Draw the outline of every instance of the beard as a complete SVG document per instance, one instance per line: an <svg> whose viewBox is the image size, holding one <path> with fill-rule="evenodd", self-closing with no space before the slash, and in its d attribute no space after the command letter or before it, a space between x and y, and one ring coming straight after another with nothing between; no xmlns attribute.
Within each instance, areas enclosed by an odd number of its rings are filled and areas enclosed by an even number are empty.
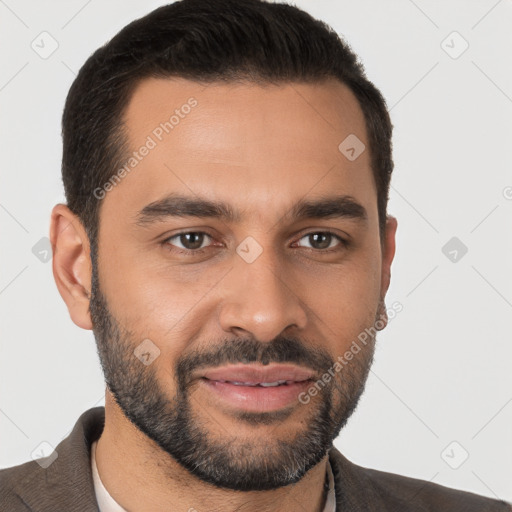
<svg viewBox="0 0 512 512"><path fill-rule="evenodd" d="M375 336L365 346L318 394L316 399L301 407L309 407L309 415L299 424L306 426L287 439L273 438L266 426L261 437L255 434L248 438L237 438L236 422L233 428L214 435L208 425L209 414L205 414L203 419L192 408L191 389L194 383L189 377L201 367L212 368L229 363L290 363L307 366L322 375L336 363L324 349L309 346L294 338L280 336L271 342L263 343L251 338L228 339L212 344L210 349L183 354L176 362L173 376L176 386L176 394L170 399L161 387L156 371L159 362L146 366L134 355L134 350L142 341L128 330L123 328L110 312L107 302L100 289L97 271L93 255L93 265L90 310L99 357L106 384L122 412L136 427L189 472L201 480L216 487L241 491L255 491L272 490L298 482L309 470L321 461L355 409L363 392L374 354ZM232 414L236 421L255 426L275 424L277 429L296 410L296 406L276 411L260 412L239 411Z"/></svg>

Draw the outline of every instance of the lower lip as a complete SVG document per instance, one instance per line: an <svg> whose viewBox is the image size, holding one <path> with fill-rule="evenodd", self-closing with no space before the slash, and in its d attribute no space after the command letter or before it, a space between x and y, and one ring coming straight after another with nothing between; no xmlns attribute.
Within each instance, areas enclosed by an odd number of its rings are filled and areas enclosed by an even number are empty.
<svg viewBox="0 0 512 512"><path fill-rule="evenodd" d="M214 393L221 397L224 401L237 408L251 412L274 411L285 407L298 401L299 394L311 386L312 381L310 380L284 385L271 387L235 385L228 382L221 382L202 378L201 381Z"/></svg>

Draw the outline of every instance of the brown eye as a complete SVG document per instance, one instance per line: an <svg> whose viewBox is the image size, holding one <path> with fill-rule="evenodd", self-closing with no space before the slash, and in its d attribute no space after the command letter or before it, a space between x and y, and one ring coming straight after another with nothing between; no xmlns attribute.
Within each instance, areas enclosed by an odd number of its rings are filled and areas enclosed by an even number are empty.
<svg viewBox="0 0 512 512"><path fill-rule="evenodd" d="M310 233L301 238L301 240L306 239L309 244L305 246L316 250L320 250L331 249L335 247L341 246L345 246L346 242L340 237L330 232L313 232L315 233Z"/></svg>
<svg viewBox="0 0 512 512"><path fill-rule="evenodd" d="M178 248L190 251L198 250L204 248L203 244L206 240L212 238L205 233L201 232L187 232L185 233L181 233L168 238L165 242ZM176 240L176 242L171 242L172 240Z"/></svg>

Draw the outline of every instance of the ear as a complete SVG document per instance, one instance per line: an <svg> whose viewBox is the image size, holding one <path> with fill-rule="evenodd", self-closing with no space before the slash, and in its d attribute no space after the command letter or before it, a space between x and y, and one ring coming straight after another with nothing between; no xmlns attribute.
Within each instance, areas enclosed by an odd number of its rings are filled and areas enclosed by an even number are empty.
<svg viewBox="0 0 512 512"><path fill-rule="evenodd" d="M381 295L379 307L378 316L384 324L382 329L387 325L388 319L384 299L390 284L391 274L391 265L395 255L396 241L397 220L394 216L387 215L384 237L382 241L381 286Z"/></svg>
<svg viewBox="0 0 512 512"><path fill-rule="evenodd" d="M92 324L89 309L92 270L89 240L85 230L78 217L64 204L58 204L53 208L51 216L50 237L53 254L52 266L54 278L59 292L67 306L72 321L81 328L91 330Z"/></svg>

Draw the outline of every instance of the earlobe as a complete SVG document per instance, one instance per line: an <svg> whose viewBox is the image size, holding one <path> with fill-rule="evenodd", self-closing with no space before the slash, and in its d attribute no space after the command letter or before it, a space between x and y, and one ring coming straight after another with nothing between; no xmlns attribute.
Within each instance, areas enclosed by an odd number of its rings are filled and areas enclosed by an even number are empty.
<svg viewBox="0 0 512 512"><path fill-rule="evenodd" d="M89 310L92 268L91 264L89 239L83 226L78 217L64 204L58 204L52 209L50 232L50 237L53 253L53 259L52 266L54 278L59 292L67 306L72 321L81 328L91 330L92 326Z"/></svg>
<svg viewBox="0 0 512 512"><path fill-rule="evenodd" d="M387 324L387 316L384 299L390 284L391 274L391 265L394 258L396 246L396 240L397 220L395 217L388 215L386 219L385 236L382 245L382 257L381 280L381 300L379 306L378 317L381 318L384 324L383 329Z"/></svg>

